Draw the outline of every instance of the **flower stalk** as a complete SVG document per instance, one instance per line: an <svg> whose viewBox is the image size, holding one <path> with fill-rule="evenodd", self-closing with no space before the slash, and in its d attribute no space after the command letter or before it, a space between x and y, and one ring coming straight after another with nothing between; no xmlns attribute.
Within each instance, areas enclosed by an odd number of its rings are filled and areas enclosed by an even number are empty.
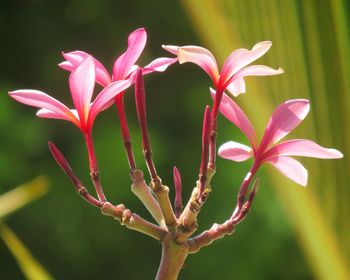
<svg viewBox="0 0 350 280"><path fill-rule="evenodd" d="M142 136L142 140L143 152L147 167L150 174L152 180L150 186L153 192L157 199L167 226L168 228L172 230L176 224L176 220L175 216L169 197L169 188L163 185L161 180L157 173L152 157L152 153L151 146L148 133L146 111L146 106L144 84L143 80L142 69L140 68L137 72L136 76L135 85L135 94L137 113Z"/></svg>
<svg viewBox="0 0 350 280"><path fill-rule="evenodd" d="M89 160L90 172L90 176L96 191L98 197L101 203L102 202L107 201L101 184L99 171L93 142L91 130L85 134L85 139Z"/></svg>
<svg viewBox="0 0 350 280"><path fill-rule="evenodd" d="M200 184L198 198L201 202L205 201L207 194L206 190L207 176L208 167L210 139L210 133L211 121L210 110L209 106L206 106L203 122L202 137L202 155L199 174L199 186ZM203 195L204 193L205 192L205 195Z"/></svg>
<svg viewBox="0 0 350 280"><path fill-rule="evenodd" d="M132 145L129 128L128 125L126 117L123 99L124 99L124 93L121 93L116 99L115 103L116 103L118 114L119 119L121 127L121 133L124 145L130 170L130 174L133 180L133 174L136 169L136 165L133 152Z"/></svg>

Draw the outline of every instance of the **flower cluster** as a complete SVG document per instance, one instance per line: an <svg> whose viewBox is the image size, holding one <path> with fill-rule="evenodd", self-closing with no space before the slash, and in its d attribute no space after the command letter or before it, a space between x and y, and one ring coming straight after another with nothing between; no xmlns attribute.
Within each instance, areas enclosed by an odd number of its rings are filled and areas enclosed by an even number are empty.
<svg viewBox="0 0 350 280"><path fill-rule="evenodd" d="M131 229L136 230L162 241L163 255L157 279L175 279L188 254L196 252L201 248L210 244L215 240L233 232L235 227L247 214L252 204L258 184L257 178L253 183L249 194L249 186L263 163L269 163L286 176L298 184L307 186L307 170L293 156L302 156L329 159L343 157L339 151L322 147L311 140L299 139L280 141L299 125L311 109L307 99L296 99L285 101L273 112L260 143L257 138L256 133L248 117L233 99L246 91L244 78L248 76L269 76L283 73L282 68L274 69L264 65L249 65L265 54L271 48L271 41L258 42L251 50L243 49L235 50L229 55L220 71L213 54L207 49L197 46L181 46L163 45L163 48L175 57L159 57L143 67L136 64L146 44L147 35L142 27L129 34L127 50L115 60L111 75L102 63L88 53L81 51L62 53L65 60L58 67L69 71L69 86L75 109L70 109L62 103L44 92L30 89L12 91L8 94L18 102L39 108L38 117L68 120L77 126L81 131L85 140L89 159L91 179L97 194L97 198L90 194L76 175L66 159L51 141L49 147L58 164L69 177L80 195L90 204L100 208L103 214L112 216ZM181 191L182 184L179 170L175 166L173 170L175 194L174 209L169 201L169 188L163 184L156 170L152 157L151 143L148 134L143 76L155 72L162 72L177 61L181 64L188 62L194 63L204 70L212 80L214 88L209 91L214 101L212 106L207 105L204 114L202 134L202 151L198 179L188 202L183 210ZM122 204L115 206L108 202L103 191L93 144L92 131L93 124L98 114L113 104L117 106L122 135L129 165L132 182L131 189L142 202L159 225L154 224L133 213ZM197 228L197 217L211 189L211 180L215 173L217 116L219 112L242 131L248 139L249 146L232 141L223 144L218 150L218 155L223 158L238 162L253 158L253 165L242 182L237 197L237 203L230 218L222 224L214 224L212 228L192 237ZM123 97L127 89L134 85L135 91L136 107L142 138L143 155L151 178L149 186L145 182L142 171L137 168L131 144L131 139L123 103ZM96 83L102 86L102 90L92 99Z"/></svg>

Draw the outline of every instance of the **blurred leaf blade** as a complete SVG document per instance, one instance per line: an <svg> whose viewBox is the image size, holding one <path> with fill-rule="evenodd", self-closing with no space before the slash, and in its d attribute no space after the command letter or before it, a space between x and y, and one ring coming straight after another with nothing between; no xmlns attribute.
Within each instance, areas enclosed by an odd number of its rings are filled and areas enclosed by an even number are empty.
<svg viewBox="0 0 350 280"><path fill-rule="evenodd" d="M4 224L0 224L0 235L6 245L13 255L17 261L23 273L27 279L32 280L50 280L54 279L44 268L33 256L21 241L15 234L11 229Z"/></svg>
<svg viewBox="0 0 350 280"><path fill-rule="evenodd" d="M49 187L48 180L44 176L40 176L35 179L16 188L0 196L0 219L1 219L10 214L23 207L29 203L44 195L48 192Z"/></svg>
<svg viewBox="0 0 350 280"><path fill-rule="evenodd" d="M333 92L329 92L330 84L326 79L348 85L348 73L349 61L343 59L343 72L339 74L340 68L330 69L331 65L326 61L324 53L312 53L311 58L307 56L306 46L312 44L320 50L327 34L317 29L319 22L309 23L307 32L313 32L315 36L303 37L303 31L300 22L301 13L304 12L307 22L314 12L324 21L331 20L319 14L320 9L314 9L319 5L317 1L287 1L269 0L262 2L258 0L246 1L181 0L184 8L203 42L213 51L221 63L233 48L247 47L246 40L250 43L273 38L279 49L273 49L283 61L277 60L277 65L286 69L288 77L264 82L249 80L248 89L249 93L239 100L259 131L264 131L267 118L277 104L282 102L281 98L290 98L304 96L311 98L313 94L312 85L316 85L322 94L316 94L316 118L313 124L308 121L304 124L305 138L319 137L328 145L335 145L345 151L349 149L349 141L340 142L338 135L346 135L346 130L340 130L345 121L337 110L350 112L348 101L342 99L329 98ZM345 170L349 160L336 162L326 163L316 161L309 165L314 175L309 181L309 188L305 190L296 189L294 184L275 174L275 170L271 170L271 183L275 188L298 237L300 243L315 276L319 279L350 279L346 257L346 249L341 245L349 243L349 231L338 233L334 224L338 222L338 226L347 228L349 224L348 213L349 195L338 195L337 191L347 194L347 177L334 169ZM324 1L333 4L334 12L339 15L332 18L338 31L335 35L339 39L340 53L342 58L349 57L349 46L341 33L347 32L345 14L341 8L345 1ZM348 217L340 221L328 222L326 217L330 208L337 216ZM332 131L325 131L323 125L317 127L317 123L322 124L322 119L329 123L328 128L332 127ZM350 95L345 89L341 94ZM342 207L333 208L338 202ZM328 47L333 48L331 40ZM323 67L314 71L314 67ZM310 9L310 2L315 7ZM264 11L258 10L263 5ZM321 197L317 192L325 195ZM322 207L329 204L328 208Z"/></svg>

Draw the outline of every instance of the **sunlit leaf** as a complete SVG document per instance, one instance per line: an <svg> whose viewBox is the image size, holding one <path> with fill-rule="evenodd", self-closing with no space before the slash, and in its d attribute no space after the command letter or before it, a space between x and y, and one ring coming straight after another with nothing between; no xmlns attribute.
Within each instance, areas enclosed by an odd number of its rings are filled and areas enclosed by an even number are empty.
<svg viewBox="0 0 350 280"><path fill-rule="evenodd" d="M6 245L16 259L23 273L27 279L32 280L49 280L53 278L44 268L33 256L21 241L15 234L11 229L4 224L0 224L0 236L3 240Z"/></svg>
<svg viewBox="0 0 350 280"><path fill-rule="evenodd" d="M47 193L48 189L48 181L45 177L41 176L10 191L0 196L0 219L1 219L17 210L31 202Z"/></svg>
<svg viewBox="0 0 350 280"><path fill-rule="evenodd" d="M277 104L289 98L310 98L312 106L311 118L304 126L304 135L326 145L336 147L346 154L350 149L348 122L350 109L349 86L349 15L346 11L346 0L334 0L322 1L322 8L319 1L288 1L270 0L262 1L222 0L218 1L204 0L182 0L183 6L204 44L222 61L232 49L248 46L262 40L272 40L274 44L269 57L269 65L275 64L283 67L286 73L284 77L261 82L252 79L247 82L247 95L240 101L258 131L263 131L267 118ZM310 182L307 189L301 190L274 173L271 168L271 183L275 188L291 222L315 277L319 279L350 279L349 266L344 255L350 255L349 180L347 175L350 162L346 158L340 162L320 163L316 161L308 165L310 173Z"/></svg>

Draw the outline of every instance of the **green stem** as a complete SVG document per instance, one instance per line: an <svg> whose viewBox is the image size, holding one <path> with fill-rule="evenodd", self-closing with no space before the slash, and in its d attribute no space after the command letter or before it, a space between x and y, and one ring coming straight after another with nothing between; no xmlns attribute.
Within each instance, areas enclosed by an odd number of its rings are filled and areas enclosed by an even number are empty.
<svg viewBox="0 0 350 280"><path fill-rule="evenodd" d="M165 221L161 210L159 205L157 201L153 195L150 188L148 187L143 178L143 174L141 170L135 170L132 175L133 183L131 187L132 192L140 199L149 212L161 227L166 227Z"/></svg>

